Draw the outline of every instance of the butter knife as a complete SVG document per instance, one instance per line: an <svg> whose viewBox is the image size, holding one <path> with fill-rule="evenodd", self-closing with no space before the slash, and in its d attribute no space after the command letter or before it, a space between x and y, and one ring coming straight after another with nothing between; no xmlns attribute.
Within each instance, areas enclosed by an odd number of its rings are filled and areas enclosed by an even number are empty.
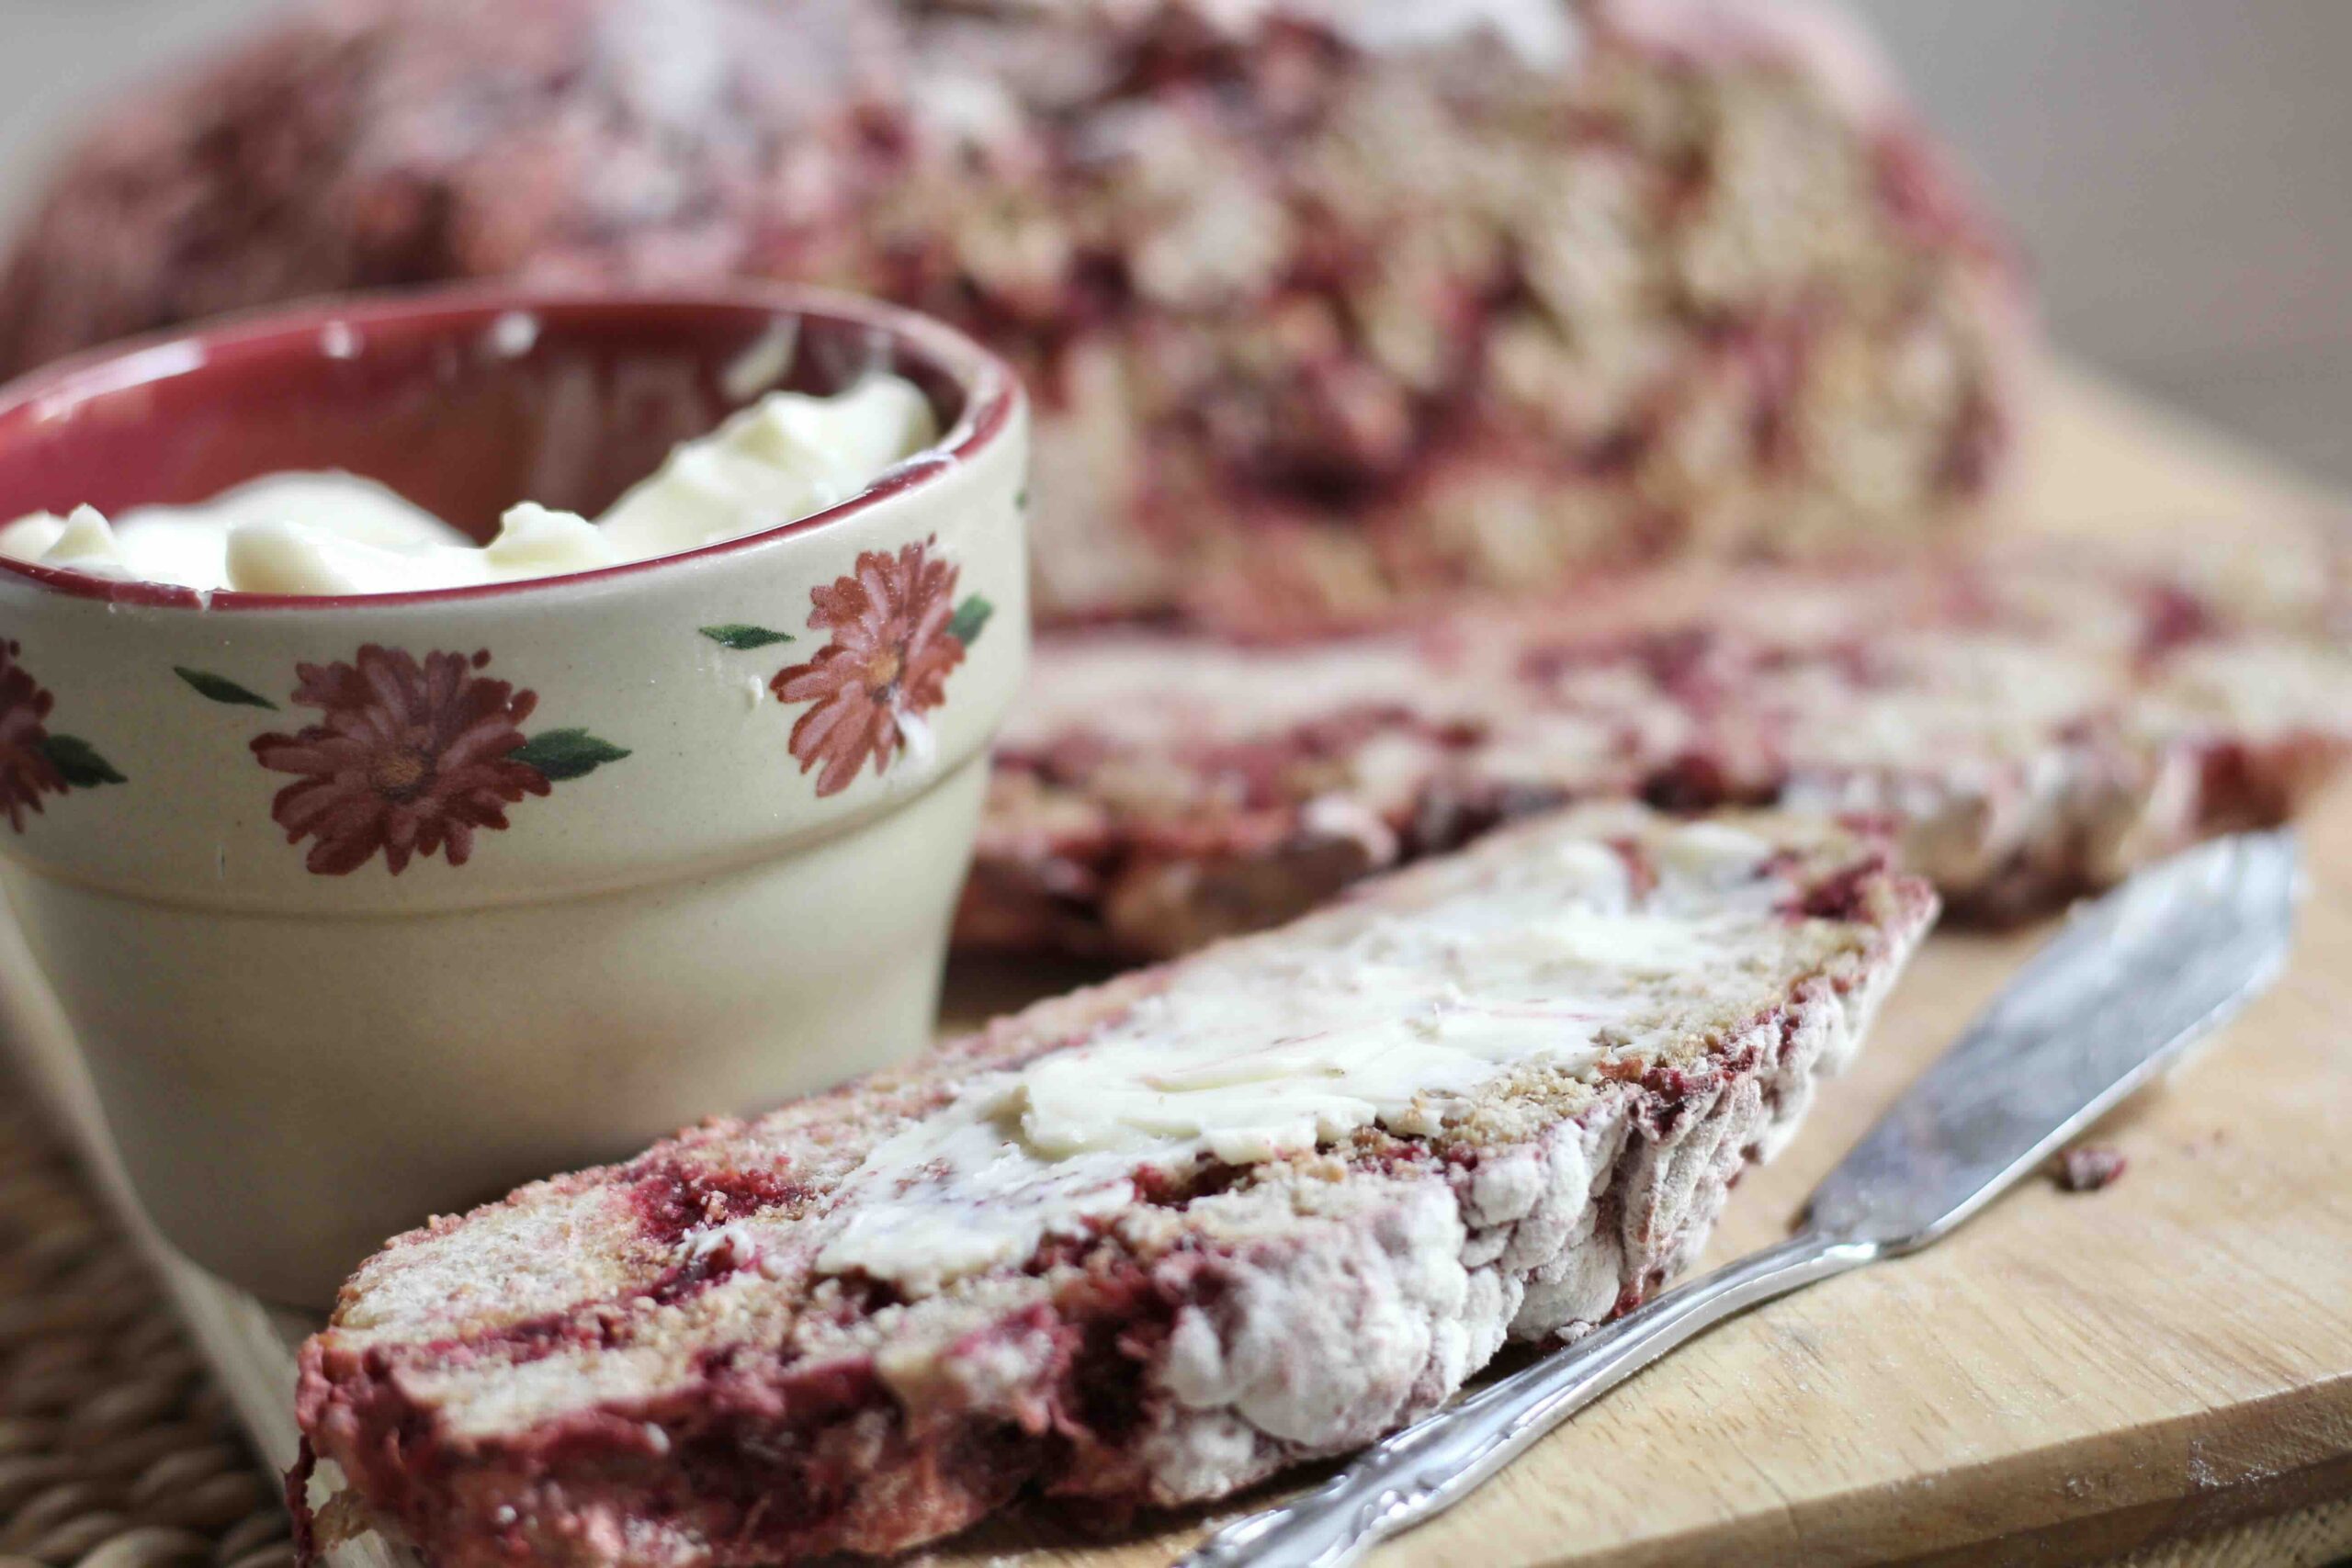
<svg viewBox="0 0 2352 1568"><path fill-rule="evenodd" d="M1960 1224L2241 1009L2278 974L2289 949L2301 871L2294 840L2284 831L2235 836L2177 854L2085 908L2030 960L1962 1035L1891 1108L1814 1192L1791 1238L1690 1281L1382 1441L1318 1489L1222 1528L1178 1568L1335 1568L1458 1502L1584 1404L1694 1335L1747 1308L1851 1269L1927 1246Z"/></svg>

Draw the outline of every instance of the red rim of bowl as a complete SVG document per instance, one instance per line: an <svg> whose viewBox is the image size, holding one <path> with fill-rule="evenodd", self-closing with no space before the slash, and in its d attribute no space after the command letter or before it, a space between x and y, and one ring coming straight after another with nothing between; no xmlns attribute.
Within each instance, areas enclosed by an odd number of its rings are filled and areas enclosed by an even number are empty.
<svg viewBox="0 0 2352 1568"><path fill-rule="evenodd" d="M357 293L227 315L203 326L125 340L40 367L0 388L0 432L30 405L116 391L195 371L224 358L269 353L292 341L311 346L331 324L379 328L424 316L493 319L507 312L589 315L642 310L742 310L824 318L881 333L945 374L965 395L959 417L937 441L893 467L865 490L822 511L693 549L574 572L505 581L367 594L302 595L219 590L100 576L0 557L0 570L50 592L116 604L211 611L397 608L468 601L606 582L628 575L736 552L841 523L888 499L939 479L1001 437L1023 395L1009 366L973 339L935 319L865 297L801 286L746 286L719 289L592 292L469 285ZM193 363L161 352L184 344L198 345L203 355ZM138 372L138 360L156 358L153 372Z"/></svg>

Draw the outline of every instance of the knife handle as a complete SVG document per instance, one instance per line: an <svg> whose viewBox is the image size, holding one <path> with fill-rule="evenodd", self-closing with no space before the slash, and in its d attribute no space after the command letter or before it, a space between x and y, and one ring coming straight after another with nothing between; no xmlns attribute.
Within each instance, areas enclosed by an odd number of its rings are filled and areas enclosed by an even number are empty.
<svg viewBox="0 0 2352 1568"><path fill-rule="evenodd" d="M1683 1341L1747 1308L1865 1264L1882 1255L1879 1247L1807 1231L1663 1293L1646 1304L1388 1438L1314 1492L1227 1525L1181 1561L1180 1568L1342 1568L1373 1546L1442 1512L1488 1479L1577 1409Z"/></svg>

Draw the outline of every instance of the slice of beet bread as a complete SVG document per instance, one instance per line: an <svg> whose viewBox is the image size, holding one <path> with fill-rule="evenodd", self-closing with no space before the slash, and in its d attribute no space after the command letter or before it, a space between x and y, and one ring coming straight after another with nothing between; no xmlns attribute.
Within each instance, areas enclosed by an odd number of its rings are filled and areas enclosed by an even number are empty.
<svg viewBox="0 0 2352 1568"><path fill-rule="evenodd" d="M1996 923L2042 912L2205 833L2280 821L2338 768L2352 742L2352 620L2345 617L2344 563L2319 546L2221 567L2188 558L2129 563L2072 547L2020 543L1876 567L1657 570L1605 578L1549 603L1475 605L1361 637L1249 647L1185 633L1098 630L1041 639L1025 694L1005 731L957 937L964 947L1163 957L1295 916L1364 873L1455 846L1516 815L1597 798L1631 797L1685 811L1735 804L1883 814L1898 828L1905 866L1934 882L1957 916Z"/></svg>
<svg viewBox="0 0 2352 1568"><path fill-rule="evenodd" d="M328 1519L405 1538L442 1568L494 1564L752 1565L831 1551L887 1553L954 1531L1028 1491L1127 1506L1216 1497L1296 1461L1352 1448L1438 1405L1509 1339L1577 1334L1642 1300L1696 1254L1738 1172L1790 1136L1818 1077L1849 1055L1934 908L1926 886L1889 871L1883 841L1817 819L1758 816L1682 824L1623 805L1564 814L1370 885L1310 919L1035 1007L919 1061L749 1122L712 1122L623 1165L558 1179L396 1239L347 1283L332 1325L303 1349L298 1412L309 1441L346 1480Z"/></svg>

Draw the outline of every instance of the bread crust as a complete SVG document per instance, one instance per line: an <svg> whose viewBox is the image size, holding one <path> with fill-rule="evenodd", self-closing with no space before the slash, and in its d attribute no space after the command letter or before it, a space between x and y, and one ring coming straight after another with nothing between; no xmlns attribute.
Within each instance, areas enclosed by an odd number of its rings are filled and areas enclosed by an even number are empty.
<svg viewBox="0 0 2352 1568"><path fill-rule="evenodd" d="M498 1563L746 1565L831 1551L891 1552L957 1529L1027 1491L1115 1509L1217 1497L1306 1459L1344 1451L1439 1405L1508 1340L1573 1337L1644 1299L1695 1256L1738 1172L1791 1135L1819 1077L1846 1060L1934 908L1925 886L1893 874L1871 835L1781 819L1744 824L1774 846L1767 870L1790 944L1657 1044L1571 1077L1513 1069L1419 1134L1369 1126L1336 1146L1244 1168L1206 1162L1142 1182L1134 1201L1079 1236L1048 1237L1030 1258L922 1295L860 1276L817 1277L795 1237L837 1224L849 1175L885 1135L945 1103L970 1078L1080 1043L1171 984L1175 970L1145 971L1029 1010L923 1061L747 1122L715 1122L629 1163L528 1187L500 1204L400 1237L353 1278L332 1326L303 1348L298 1411L307 1438L345 1478L345 1513L413 1541L443 1568ZM1627 809L1532 828L1371 886L1299 931L1372 917L1574 837L1656 869L1676 829Z"/></svg>

